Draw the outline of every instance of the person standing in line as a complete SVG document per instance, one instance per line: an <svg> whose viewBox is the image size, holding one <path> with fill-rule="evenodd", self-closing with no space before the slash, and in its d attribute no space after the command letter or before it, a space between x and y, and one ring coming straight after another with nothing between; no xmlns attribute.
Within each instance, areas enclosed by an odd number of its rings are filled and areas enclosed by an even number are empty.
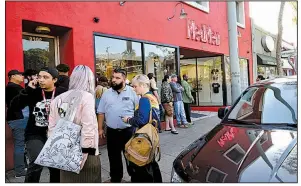
<svg viewBox="0 0 301 186"><path fill-rule="evenodd" d="M149 78L150 82L150 91L157 99L160 106L158 107L161 107L162 107L160 97L158 94L158 90L156 81L153 73L150 73L146 76ZM159 132L160 133L162 133L161 127L160 123L158 126ZM158 113L160 114L160 117L158 118L162 118L161 117L162 112ZM161 108L160 112L163 109Z"/></svg>
<svg viewBox="0 0 301 186"><path fill-rule="evenodd" d="M66 92L56 97L52 102L50 107L50 111L48 132L48 136L51 136L54 130L57 123L61 117L63 113L68 113L68 108L64 108L64 104L70 105L70 96L75 92L80 92L83 96L79 103L77 108L75 117L73 122L82 126L81 131L78 137L80 137L80 142L84 159L81 165L82 169L79 174L67 171L61 170L60 173L60 183L101 183L101 164L99 155L98 142L99 137L98 132L98 124L96 119L95 108L95 97L94 99L95 91L94 76L92 71L88 66L80 65L75 67L72 73L70 78L69 91ZM58 105L61 101L62 105Z"/></svg>
<svg viewBox="0 0 301 186"><path fill-rule="evenodd" d="M171 131L172 134L178 134L174 126L173 119L173 95L171 87L169 83L170 83L170 77L169 75L165 75L163 81L162 79L161 97L161 101L165 111L165 117L166 127L165 131Z"/></svg>
<svg viewBox="0 0 301 186"><path fill-rule="evenodd" d="M100 100L103 94L108 88L108 82L107 78L103 76L99 76L97 81L96 82L95 95L95 99L96 103L95 106L96 110L97 110Z"/></svg>
<svg viewBox="0 0 301 186"><path fill-rule="evenodd" d="M184 89L183 94L183 99L184 107L186 118L189 123L189 124L193 124L193 122L191 120L191 103L195 102L194 101L194 99L191 93L192 88L187 81L188 81L188 76L184 74L183 76L182 85Z"/></svg>
<svg viewBox="0 0 301 186"><path fill-rule="evenodd" d="M99 135L101 138L105 138L103 127L104 122L104 118L106 119L107 131L107 148L110 167L110 172L111 182L117 183L122 181L123 175L122 153L124 153L125 145L133 135L134 129L132 126L122 121L121 116L133 117L135 109L139 102L138 97L132 88L126 85L126 80L127 74L126 70L120 68L116 68L113 72L111 83L111 88L105 91L100 101L97 111L98 125ZM128 160L127 162L127 169L130 176L132 176L128 168Z"/></svg>
<svg viewBox="0 0 301 186"><path fill-rule="evenodd" d="M28 86L17 96L12 100L11 105L15 111L23 108L27 106L29 107L29 117L27 125L25 131L25 144L27 160L29 161L28 168L25 179L25 183L37 183L40 181L40 177L43 167L34 163L39 154L47 140L48 118L50 110L50 104L53 98L68 90L62 87L55 87L55 84L59 76L58 71L54 68L42 68L38 75L38 79L35 79L29 82ZM60 183L60 171L57 169L49 168L50 174L50 183Z"/></svg>
<svg viewBox="0 0 301 186"><path fill-rule="evenodd" d="M24 133L26 125L28 118L28 107L27 107L22 110L23 109L13 110L11 107L11 102L15 96L19 95L19 94L23 89L24 88L20 85L23 81L24 77L23 77L22 73L17 70L11 70L8 74L9 81L5 89L6 97L7 116L6 119L10 128L11 128L13 136L14 142L14 166L15 178L19 178L26 175L25 168L24 147L25 147L24 142Z"/></svg>
<svg viewBox="0 0 301 186"><path fill-rule="evenodd" d="M57 82L56 83L57 88L59 86L63 87L67 89L69 88L69 83L70 79L69 79L68 75L70 68L67 64L61 64L57 65L56 69L57 69L59 73L59 77Z"/></svg>
<svg viewBox="0 0 301 186"><path fill-rule="evenodd" d="M184 108L182 95L182 91L184 91L183 87L178 83L178 78L176 74L172 74L174 75L171 75L171 81L170 85L172 89L173 93L173 103L176 117L177 123L177 125L181 128L188 128L188 123L186 119Z"/></svg>
<svg viewBox="0 0 301 186"><path fill-rule="evenodd" d="M132 81L132 85L137 95L141 96L139 101L139 105L136 110L133 116L126 116L122 117L123 122L130 124L133 127L139 129L149 123L151 117L153 123L155 121L160 122L159 113L159 105L158 100L150 91L150 80L146 75L140 74L135 76ZM153 161L148 164L143 166L139 166L133 163L134 162L129 162L129 168L131 172L131 183L162 183L162 177L161 172L159 166L154 157ZM152 113L152 115L149 114Z"/></svg>

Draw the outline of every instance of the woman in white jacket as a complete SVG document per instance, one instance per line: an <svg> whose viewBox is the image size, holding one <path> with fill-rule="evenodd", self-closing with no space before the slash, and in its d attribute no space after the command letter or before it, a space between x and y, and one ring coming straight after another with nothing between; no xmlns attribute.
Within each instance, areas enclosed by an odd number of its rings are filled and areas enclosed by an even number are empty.
<svg viewBox="0 0 301 186"><path fill-rule="evenodd" d="M76 91L81 93L82 97L81 101L78 105L74 120L73 122L82 126L80 136L80 142L84 158L81 167L83 167L79 175L78 174L61 170L60 178L60 182L65 183L101 183L101 167L98 146L98 126L95 111L95 82L93 73L89 67L84 65L80 65L75 67L70 77L69 90L54 99L51 104L50 109L48 132L48 137L52 134L55 127L58 121L64 113L68 113L68 108L64 108L60 106L65 104L61 104L66 102L65 105L69 105L70 99L69 95L70 95Z"/></svg>

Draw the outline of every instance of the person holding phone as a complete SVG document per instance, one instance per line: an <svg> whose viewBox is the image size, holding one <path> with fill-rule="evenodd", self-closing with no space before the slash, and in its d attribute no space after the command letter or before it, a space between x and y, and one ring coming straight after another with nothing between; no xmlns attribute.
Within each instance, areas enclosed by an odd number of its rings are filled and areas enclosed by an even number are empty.
<svg viewBox="0 0 301 186"><path fill-rule="evenodd" d="M135 111L134 116L130 117L130 116L122 116L123 121L129 125L139 129L149 123L150 119L153 125L156 123L160 124L159 109L159 104L157 99L150 91L151 82L147 76L143 74L139 74L134 77L132 81L132 85L137 95L141 96L139 101L139 105ZM131 162L129 164L130 172L132 173L131 178L131 183L162 183L162 177L160 169L158 164L154 157L153 161L148 164L143 166L139 166Z"/></svg>
<svg viewBox="0 0 301 186"><path fill-rule="evenodd" d="M68 90L62 87L54 87L59 75L57 70L53 68L49 68L45 67L39 73L37 79L31 80L26 88L20 92L20 94L13 99L11 103L12 109L17 110L25 108L27 105L29 108L29 117L25 131L25 142L26 154L28 162L28 168L25 179L25 183L39 183L40 177L43 167L34 163L34 162L42 149L47 139L48 119L49 114L50 110L50 104L53 98ZM57 169L49 168L50 174L50 183L60 183L60 171Z"/></svg>
<svg viewBox="0 0 301 186"><path fill-rule="evenodd" d="M110 167L110 172L111 182L119 183L122 181L123 175L122 153L124 153L125 145L132 136L135 129L123 121L122 122L122 117L126 116L130 117L134 115L134 111L139 102L138 97L134 91L130 86L126 85L127 74L126 70L120 68L116 68L113 72L111 83L111 88L104 92L102 96L97 110L98 124L98 128L100 137L103 138L105 137L103 127L104 122L104 118L106 119L107 131L107 148ZM130 172L128 171L130 176L131 176Z"/></svg>

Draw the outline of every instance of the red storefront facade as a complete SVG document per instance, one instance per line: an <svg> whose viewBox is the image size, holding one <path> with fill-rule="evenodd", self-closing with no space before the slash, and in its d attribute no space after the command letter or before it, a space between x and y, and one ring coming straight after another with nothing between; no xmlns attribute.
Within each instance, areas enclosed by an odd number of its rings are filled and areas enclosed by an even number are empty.
<svg viewBox="0 0 301 186"><path fill-rule="evenodd" d="M190 73L190 71L185 69L188 64L185 60L195 59L195 67L199 64L198 60L201 59L219 56L217 60L221 60L221 74L224 70L224 62L229 54L229 46L227 16L227 2L207 2L207 10L202 10L182 1L182 6L187 14L187 19L179 19L180 6L175 6L178 2L125 2L122 7L118 2L6 2L6 73L13 69L24 71L26 65L24 61L26 60L24 43L46 38L56 38L52 44L49 39L49 45L57 46L53 50L48 48L55 56L48 60L55 60L54 64L63 63L70 65L71 69L77 65L87 65L96 73L98 51L97 46L103 43L95 43L98 38L106 38L127 40L133 43L136 42L141 46L141 72L146 73L151 71L145 69L155 67L146 65L147 60L145 56L147 45L155 45L173 48L174 62L175 68L171 68L177 73ZM248 2L242 2L239 6L243 13L239 16L243 21L243 25L237 27L238 35L239 57L247 61L248 84L253 83L251 21L249 15L249 6ZM220 102L212 104L206 104L206 101L199 99L195 105L201 110L216 110L218 107L228 105L226 80L228 76L223 73L219 81L221 85ZM50 28L50 32L42 35L36 32L35 28L39 26L45 26ZM188 75L191 76L198 76L199 70L203 73L207 73L209 67L201 66L201 70L196 69L196 75ZM172 16L175 10L175 17L169 21L167 18ZM197 27L191 28L191 19ZM191 81L200 81L197 77ZM206 84L211 88L211 81ZM194 41L193 37L193 33L197 35ZM211 93L213 101L215 95ZM196 88L200 89L197 82ZM189 38L189 26L191 30ZM209 36L207 31L211 30ZM208 38L204 40L205 34ZM211 75L213 72L210 66ZM207 95L201 94L202 97ZM200 97L200 93L196 95Z"/></svg>

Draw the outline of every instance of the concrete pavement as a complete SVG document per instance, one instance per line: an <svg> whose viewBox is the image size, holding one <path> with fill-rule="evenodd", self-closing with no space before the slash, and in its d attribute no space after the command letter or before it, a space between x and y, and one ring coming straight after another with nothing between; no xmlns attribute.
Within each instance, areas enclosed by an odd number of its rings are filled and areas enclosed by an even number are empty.
<svg viewBox="0 0 301 186"><path fill-rule="evenodd" d="M179 133L178 135L171 134L170 132L166 132L160 133L161 160L159 162L160 169L162 174L163 182L170 182L170 176L173 162L177 155L186 147L191 143L212 129L215 125L219 123L220 119L216 115L218 114L208 112L205 116L198 118L193 118L195 124L189 128L185 129L179 128L177 129ZM109 173L109 164L106 146L99 147L101 152L102 176L102 181L104 182L109 181L110 178ZM16 179L14 176L13 171L6 172L6 182L17 183L24 182L24 177ZM40 182L49 183L49 172L47 168L44 168L42 173ZM124 166L124 175L123 179L127 182L131 180L127 173L124 161L123 160Z"/></svg>

